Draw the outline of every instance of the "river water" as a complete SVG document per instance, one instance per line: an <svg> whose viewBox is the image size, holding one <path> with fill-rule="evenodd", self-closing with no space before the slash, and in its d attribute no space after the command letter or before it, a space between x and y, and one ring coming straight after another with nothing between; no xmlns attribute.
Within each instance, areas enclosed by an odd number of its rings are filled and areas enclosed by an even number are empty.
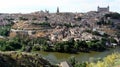
<svg viewBox="0 0 120 67"><path fill-rule="evenodd" d="M57 52L48 52L40 51L39 53L53 64L56 64L62 61L68 60L70 57L74 56L75 57L77 61L82 62L87 61L91 61L89 60L96 58L94 59L103 58L106 56L111 54L115 52L120 52L120 47L116 47L116 48L104 51L105 52L98 52L92 51L89 53L80 52L77 54L61 53Z"/></svg>

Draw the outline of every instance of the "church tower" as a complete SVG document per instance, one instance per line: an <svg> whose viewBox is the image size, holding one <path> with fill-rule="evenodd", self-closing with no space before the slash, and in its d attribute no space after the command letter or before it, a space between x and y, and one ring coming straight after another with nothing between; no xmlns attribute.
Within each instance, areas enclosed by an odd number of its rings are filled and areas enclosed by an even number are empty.
<svg viewBox="0 0 120 67"><path fill-rule="evenodd" d="M98 12L100 7L98 5L97 10Z"/></svg>
<svg viewBox="0 0 120 67"><path fill-rule="evenodd" d="M57 14L59 14L59 7L57 7Z"/></svg>
<svg viewBox="0 0 120 67"><path fill-rule="evenodd" d="M109 13L109 6L107 8Z"/></svg>

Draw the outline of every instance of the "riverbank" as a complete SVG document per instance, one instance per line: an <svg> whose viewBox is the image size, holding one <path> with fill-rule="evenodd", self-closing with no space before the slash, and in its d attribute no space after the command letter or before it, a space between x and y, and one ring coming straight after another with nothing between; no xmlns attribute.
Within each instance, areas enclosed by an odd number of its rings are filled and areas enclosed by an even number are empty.
<svg viewBox="0 0 120 67"><path fill-rule="evenodd" d="M76 61L78 62L74 63L78 65L80 64L84 64L85 62L85 65L89 65L88 67L94 67L94 65L103 65L103 63L106 63L107 61L111 61L113 62L109 62L115 67L120 65L120 53L119 55L120 50L119 49L120 47L118 47L116 48L102 52L98 52L92 51L89 53L87 53L81 52L77 54L64 53L54 52L29 52L13 51L9 51L1 52L0 50L0 66L5 67L8 65L10 67L16 66L17 67L22 67L20 66L28 67L26 66L33 67L38 67L42 66L42 67L46 66L50 66L51 67L51 66L55 67L56 66L52 66L58 64L63 61L69 61L70 58L74 56ZM92 63L93 66L91 66ZM105 66L101 66L103 67L105 67ZM100 67L102 67L100 66L98 66ZM116 53L117 52L119 53ZM104 61L106 62L103 62Z"/></svg>
<svg viewBox="0 0 120 67"><path fill-rule="evenodd" d="M64 61L68 60L70 57L74 56L77 60L77 61L81 62L88 61L95 58L96 59L102 58L106 57L106 56L111 54L115 52L120 52L119 48L120 50L120 47L117 47L115 48L101 52L92 51L88 52L90 53L80 52L76 54L65 53L55 52L49 52L41 51L37 51L37 53L39 53L44 57L48 59L52 64L56 64L61 62Z"/></svg>

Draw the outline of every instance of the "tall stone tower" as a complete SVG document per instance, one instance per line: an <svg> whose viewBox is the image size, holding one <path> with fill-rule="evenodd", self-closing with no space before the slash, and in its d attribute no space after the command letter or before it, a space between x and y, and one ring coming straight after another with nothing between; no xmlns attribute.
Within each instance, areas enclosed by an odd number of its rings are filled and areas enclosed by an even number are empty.
<svg viewBox="0 0 120 67"><path fill-rule="evenodd" d="M57 7L57 14L59 14L59 7Z"/></svg>
<svg viewBox="0 0 120 67"><path fill-rule="evenodd" d="M107 8L108 12L111 11L109 9L109 5Z"/></svg>

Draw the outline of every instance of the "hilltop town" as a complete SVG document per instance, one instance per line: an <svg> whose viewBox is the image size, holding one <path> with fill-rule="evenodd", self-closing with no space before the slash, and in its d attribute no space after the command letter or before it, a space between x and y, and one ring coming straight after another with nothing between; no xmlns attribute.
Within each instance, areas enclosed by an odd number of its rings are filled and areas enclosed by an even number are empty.
<svg viewBox="0 0 120 67"><path fill-rule="evenodd" d="M119 32L119 30L120 18L116 17L109 16L109 15L116 14L118 14L114 12L110 12L109 10L109 6L105 8L100 8L98 5L97 11L92 11L85 13L80 13L60 12L58 7L56 13L49 13L49 11L40 11L27 14L0 14L0 25L3 26L7 25L12 24L12 26L10 30L9 37L15 37L18 33L30 36L31 37L48 37L51 42L62 41L67 41L71 39L72 38L74 38L74 40L86 40L101 39L103 34L110 35L110 37L112 37L116 38L118 41L119 39L116 34L120 33ZM87 32L88 30L92 32L98 32L99 35L95 35ZM102 36L99 36L100 35Z"/></svg>
<svg viewBox="0 0 120 67"><path fill-rule="evenodd" d="M120 45L120 15L119 13L110 11L110 7L109 6L105 7L99 7L98 5L97 10L98 11L91 11L84 13L80 13L64 12L60 12L59 7L57 7L56 13L49 13L49 11L47 10L43 11L39 11L25 14L18 13L10 14L4 13L0 13L0 50L3 51L20 51L24 52L39 51L41 50L46 51L66 52L67 53L87 52L94 51L103 51ZM41 63L41 61L37 62L44 66L45 63ZM33 66L35 64L34 62Z"/></svg>
<svg viewBox="0 0 120 67"><path fill-rule="evenodd" d="M34 37L46 37L50 39L50 41L54 42L59 41L67 41L73 38L76 40L87 40L98 39L102 37L100 36L94 35L85 31L89 30L92 31L96 31L101 35L107 34L108 35L116 37L117 32L118 34L118 29L117 29L119 22L120 24L120 20L119 18L115 19L111 17L107 16L109 17L104 16L107 14L114 14L114 12L110 12L109 10L109 6L106 8L100 8L98 5L98 11L92 11L85 13L72 13L68 12L64 13L63 11L63 13L59 11L59 8L57 8L57 12L55 13L49 13L49 11L41 11L35 12L28 14L1 14L0 17L0 24L1 26L11 24L13 24L11 29L10 32L10 37L14 37L15 36L19 33L22 33L29 36ZM101 22L101 20L103 24L99 24L98 22ZM106 24L103 23L106 22Z"/></svg>

